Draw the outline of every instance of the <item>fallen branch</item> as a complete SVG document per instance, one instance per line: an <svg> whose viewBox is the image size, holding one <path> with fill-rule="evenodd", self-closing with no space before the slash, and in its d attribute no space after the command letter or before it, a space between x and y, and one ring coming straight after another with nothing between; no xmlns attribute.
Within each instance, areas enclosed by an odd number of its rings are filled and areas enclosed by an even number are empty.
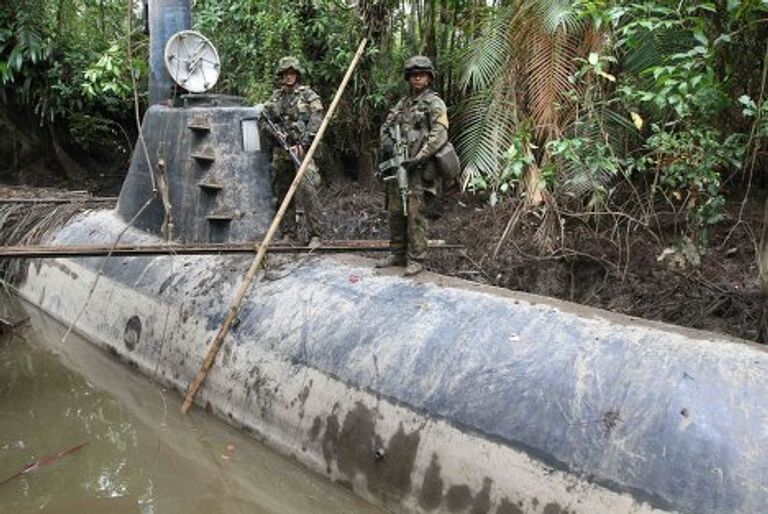
<svg viewBox="0 0 768 514"><path fill-rule="evenodd" d="M0 317L0 334L8 330L12 330L29 320L29 318L23 318L13 321L3 317Z"/></svg>
<svg viewBox="0 0 768 514"><path fill-rule="evenodd" d="M36 471L42 467L48 465L55 463L65 456L70 455L78 451L88 444L88 442L86 442L69 449L63 450L55 454L43 457L25 465L15 473L4 480L0 481L0 487L22 476Z"/></svg>

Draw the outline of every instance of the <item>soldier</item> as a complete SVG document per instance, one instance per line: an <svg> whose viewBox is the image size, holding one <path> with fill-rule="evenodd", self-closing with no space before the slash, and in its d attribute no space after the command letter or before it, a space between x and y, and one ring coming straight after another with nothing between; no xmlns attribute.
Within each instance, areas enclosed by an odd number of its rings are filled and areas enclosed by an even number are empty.
<svg viewBox="0 0 768 514"><path fill-rule="evenodd" d="M300 84L304 70L297 58L285 57L279 60L276 71L281 88L274 91L270 99L265 105L265 113L285 136L294 153L302 160L323 121L323 107L320 97L308 86ZM304 211L311 246L319 244L319 238L323 223L321 209L316 195L321 179L313 160L296 192L295 199ZM279 205L282 203L295 177L297 169L286 150L280 144L274 144L270 169L272 186ZM283 236L288 239L297 239L296 215L294 202L290 203L281 224Z"/></svg>
<svg viewBox="0 0 768 514"><path fill-rule="evenodd" d="M383 155L396 153L393 128L399 126L403 144L407 149L406 161L402 162L408 176L407 217L403 210L403 204L397 181L389 180L387 186L387 203L391 243L401 248L379 263L376 267L395 266L406 266L405 275L412 276L423 270L423 262L426 255L428 228L426 213L427 207L441 192L442 185L434 156L448 141L448 119L446 106L440 97L430 87L435 75L431 60L424 56L414 56L406 61L404 67L404 78L409 83L410 95L401 98L388 115L380 133Z"/></svg>

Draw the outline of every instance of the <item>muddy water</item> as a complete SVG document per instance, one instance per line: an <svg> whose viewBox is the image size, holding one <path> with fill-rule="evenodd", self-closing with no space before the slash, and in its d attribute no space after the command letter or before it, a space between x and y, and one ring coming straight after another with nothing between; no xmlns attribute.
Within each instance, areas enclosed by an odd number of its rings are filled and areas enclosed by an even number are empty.
<svg viewBox="0 0 768 514"><path fill-rule="evenodd" d="M0 483L39 458L54 456L37 468L0 486L0 513L50 512L61 513L141 513L145 514L208 513L296 513L381 512L345 490L309 472L243 434L198 410L183 418L178 412L181 396L151 382L76 336L72 336L61 346L62 326L38 312L0 295L0 317L30 316L30 321L13 335L0 335ZM72 453L55 456L84 443L88 444Z"/></svg>

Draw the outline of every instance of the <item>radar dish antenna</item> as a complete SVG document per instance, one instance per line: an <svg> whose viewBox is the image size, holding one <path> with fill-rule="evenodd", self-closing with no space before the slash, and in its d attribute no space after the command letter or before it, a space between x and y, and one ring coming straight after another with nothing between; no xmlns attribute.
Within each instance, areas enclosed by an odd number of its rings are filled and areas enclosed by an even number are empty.
<svg viewBox="0 0 768 514"><path fill-rule="evenodd" d="M172 35L166 44L164 54L166 67L171 77L179 86L192 93L203 93L211 89L216 83L220 74L220 62L218 54L212 43L204 36L196 31L184 30Z"/></svg>

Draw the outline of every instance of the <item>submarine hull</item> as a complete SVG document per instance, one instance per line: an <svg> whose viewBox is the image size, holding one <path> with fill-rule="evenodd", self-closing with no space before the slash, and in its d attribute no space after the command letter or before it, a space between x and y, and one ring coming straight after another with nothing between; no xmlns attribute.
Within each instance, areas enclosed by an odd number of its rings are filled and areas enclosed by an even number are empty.
<svg viewBox="0 0 768 514"><path fill-rule="evenodd" d="M595 513L686 512L764 512L768 501L768 447L765 443L768 424L768 356L762 347L709 333L682 329L430 274L415 281L375 269L362 257L271 257L254 284L197 400L198 404L371 501L397 512ZM20 295L76 330L155 380L184 391L196 373L227 311L226 307L251 259L246 256L164 256L156 257L86 258L30 261ZM47 242L67 244L158 243L159 237L129 227L115 211L89 211L70 222Z"/></svg>

